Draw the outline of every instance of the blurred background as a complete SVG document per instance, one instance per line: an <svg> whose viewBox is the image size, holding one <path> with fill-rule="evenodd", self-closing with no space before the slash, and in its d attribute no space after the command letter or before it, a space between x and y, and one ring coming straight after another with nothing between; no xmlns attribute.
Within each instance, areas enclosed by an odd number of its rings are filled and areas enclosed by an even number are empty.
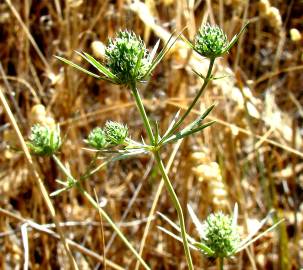
<svg viewBox="0 0 303 270"><path fill-rule="evenodd" d="M59 123L65 139L59 156L76 177L85 171L92 157L91 153L84 150L84 140L92 128L104 125L106 120L120 121L128 125L132 139L146 138L139 115L128 90L88 76L59 62L53 55L62 56L92 70L73 50L85 51L102 61L104 57L104 46L117 30L129 29L140 35L150 50L160 38L162 47L174 30L181 31L185 26L184 35L192 41L202 22L221 25L230 40L238 32L247 20L251 23L234 48L223 58L216 60L215 75L224 79L212 81L190 117L194 118L212 104L217 104L208 119L218 121L213 126L183 141L181 145L166 147L162 153L166 164L175 150L179 150L173 160L169 174L185 212L189 202L202 221L213 210L230 213L235 203L239 204L239 222L242 234L248 235L273 208L275 213L267 226L280 219L286 218L279 228L257 241L247 250L226 262L226 269L300 269L303 265L303 240L302 236L303 214L303 154L302 150L303 116L303 0L150 0L142 1L72 0L34 1L2 0L0 6L0 86L6 97L24 137L28 138L31 125L35 123ZM160 232L156 225L171 229L155 212L149 228L143 237L152 206L177 223L177 216L166 192L160 185L161 177L150 156L139 157L112 163L85 182L85 187L94 197L94 189L104 209L121 228L123 232L137 249L143 248L143 256L153 269L187 269L182 245L171 237ZM0 106L0 269L21 269L25 260L21 227L28 219L38 224L49 224L53 222L26 162L4 108ZM153 73L152 78L140 88L150 118L159 122L162 133L166 130L174 114L180 109L184 109L203 83L192 71L206 72L208 61L196 55L180 40ZM80 246L71 248L80 269L104 269L102 240L98 213L79 192L73 189L52 199L66 237ZM29 269L70 269L69 263L60 242L52 236L28 227ZM108 260L107 269L139 269L134 257L104 221L105 256ZM55 180L63 177L52 160L47 158L36 158L40 171L49 194L59 188ZM216 263L193 251L192 255L196 269L216 269ZM186 213L186 227L191 235L198 236L194 226Z"/></svg>

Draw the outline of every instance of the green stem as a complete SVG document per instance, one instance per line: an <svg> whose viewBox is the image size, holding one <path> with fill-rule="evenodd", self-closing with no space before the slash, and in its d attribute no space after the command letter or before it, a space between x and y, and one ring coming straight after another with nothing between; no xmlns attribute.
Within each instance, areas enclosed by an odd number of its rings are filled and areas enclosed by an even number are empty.
<svg viewBox="0 0 303 270"><path fill-rule="evenodd" d="M214 64L215 58L211 58L210 60L208 69L206 77L204 78L204 82L201 88L193 101L185 112L180 119L176 122L174 126L168 134L164 137L163 137L159 143L161 143L167 138L176 131L178 127L182 124L184 120L188 115L191 111L193 107L194 107L201 96L204 90L208 84L211 79L212 71Z"/></svg>
<svg viewBox="0 0 303 270"><path fill-rule="evenodd" d="M142 100L139 93L135 82L130 86L132 91L136 104L139 110L141 117L143 121L144 126L146 130L151 144L155 143L154 142L154 137L152 129L149 121L145 110L143 104Z"/></svg>
<svg viewBox="0 0 303 270"><path fill-rule="evenodd" d="M219 270L224 270L224 259L225 258L221 257L219 259Z"/></svg>
<svg viewBox="0 0 303 270"><path fill-rule="evenodd" d="M185 226L184 217L182 209L180 203L171 183L164 166L159 153L157 150L155 153L154 151L154 156L163 178L164 183L175 208L177 212L180 225L181 233L182 240L185 253L188 266L190 270L194 269L192 260L189 248Z"/></svg>
<svg viewBox="0 0 303 270"><path fill-rule="evenodd" d="M170 197L177 212L180 225L181 231L182 240L185 252L187 263L190 270L194 269L190 253L188 241L186 236L186 232L183 212L180 203L166 172L162 161L159 152L155 150L154 155L156 160L162 176L164 180L165 185ZM155 140L150 124L150 123L146 114L143 103L135 83L131 84L131 89L141 116L144 126L148 134L150 140L152 144L156 141Z"/></svg>
<svg viewBox="0 0 303 270"><path fill-rule="evenodd" d="M79 181L76 180L66 168L59 159L59 158L54 155L52 156L54 160L63 173L68 177L75 180L76 184L75 185L79 191L83 194L92 205L95 208L100 212L102 216L110 225L121 239L132 252L144 267L145 269L150 270L152 270L150 268L138 253L116 225L107 214L98 204L88 192L84 190Z"/></svg>

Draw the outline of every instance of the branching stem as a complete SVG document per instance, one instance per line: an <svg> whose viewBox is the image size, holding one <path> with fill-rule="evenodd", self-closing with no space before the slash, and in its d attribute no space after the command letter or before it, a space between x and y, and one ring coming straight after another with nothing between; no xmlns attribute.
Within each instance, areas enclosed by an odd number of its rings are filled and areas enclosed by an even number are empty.
<svg viewBox="0 0 303 270"><path fill-rule="evenodd" d="M212 74L212 70L214 65L215 58L211 58L210 60L208 69L206 77L204 78L204 82L198 93L193 101L185 112L180 119L176 122L174 126L166 136L161 139L160 144L172 135L178 128L189 114L201 96L204 90L207 86L209 82L211 79Z"/></svg>
<svg viewBox="0 0 303 270"><path fill-rule="evenodd" d="M166 172L162 161L160 155L159 150L155 150L157 151L153 151L156 161L162 176L164 180L165 185L170 197L177 212L180 225L181 231L182 240L185 252L187 263L190 270L194 269L190 252L189 247L188 241L186 235L186 231L184 217L181 205L175 192L168 176ZM151 127L149 120L145 111L143 103L135 83L131 87L131 89L133 94L143 122L145 128L149 137L151 144L154 144L155 140Z"/></svg>

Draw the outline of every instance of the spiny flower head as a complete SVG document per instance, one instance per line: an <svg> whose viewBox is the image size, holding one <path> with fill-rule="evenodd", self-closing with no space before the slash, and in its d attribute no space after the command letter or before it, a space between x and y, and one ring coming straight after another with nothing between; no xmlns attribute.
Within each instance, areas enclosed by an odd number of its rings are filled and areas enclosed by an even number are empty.
<svg viewBox="0 0 303 270"><path fill-rule="evenodd" d="M128 135L128 128L127 126L120 123L111 121L107 121L105 125L105 133L107 142L112 145L118 145L123 144Z"/></svg>
<svg viewBox="0 0 303 270"><path fill-rule="evenodd" d="M233 254L239 245L240 241L240 235L238 231L238 227L233 222L233 218L220 212L216 213L210 214L207 218L203 225L204 229L204 234L202 240L209 248L211 248L214 253L215 257L228 257Z"/></svg>
<svg viewBox="0 0 303 270"><path fill-rule="evenodd" d="M121 82L127 84L135 81L139 81L143 79L151 64L149 58L149 54L147 50L143 41L134 32L128 31L119 31L115 39L110 39L109 44L105 49L105 53L107 60L107 65L111 72L119 78Z"/></svg>
<svg viewBox="0 0 303 270"><path fill-rule="evenodd" d="M41 124L35 124L31 129L31 134L29 138L31 140L27 143L30 149L34 154L41 155L51 155L55 153L60 148L61 144L60 132L59 127L52 129L48 127L40 125Z"/></svg>
<svg viewBox="0 0 303 270"><path fill-rule="evenodd" d="M275 223L263 232L258 233L271 216L273 212L272 211L262 220L258 223L254 229L255 230L242 240L239 232L239 228L237 224L238 214L238 206L236 202L232 216L226 215L221 212L210 214L204 222L201 222L189 204L187 205L188 207L189 214L198 232L200 239L197 240L188 235L187 236L192 249L200 251L204 255L214 258L228 258L243 250L260 238L283 222L283 219ZM163 214L159 213L161 217L169 223L176 229L180 231L179 225L177 225ZM158 227L164 232L180 241L181 241L181 238L173 233L162 227Z"/></svg>
<svg viewBox="0 0 303 270"><path fill-rule="evenodd" d="M220 27L216 26L211 26L211 25L207 23L200 28L195 38L195 50L203 56L210 58L215 58L220 56L226 52L226 48L229 46L228 40L226 35Z"/></svg>
<svg viewBox="0 0 303 270"><path fill-rule="evenodd" d="M86 142L92 147L98 150L100 150L104 148L107 144L105 133L100 127L96 127L98 128L94 128L90 133L88 137L85 141Z"/></svg>

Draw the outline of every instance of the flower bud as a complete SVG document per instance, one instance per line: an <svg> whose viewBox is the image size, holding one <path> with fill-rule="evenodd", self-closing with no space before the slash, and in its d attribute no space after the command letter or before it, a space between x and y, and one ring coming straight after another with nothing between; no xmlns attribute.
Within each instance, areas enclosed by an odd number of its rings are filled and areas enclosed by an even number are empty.
<svg viewBox="0 0 303 270"><path fill-rule="evenodd" d="M29 138L31 140L27 143L30 149L34 154L41 155L51 155L55 153L60 148L61 144L60 132L59 127L52 129L48 127L40 125L41 124L35 124L31 129L31 134Z"/></svg>
<svg viewBox="0 0 303 270"><path fill-rule="evenodd" d="M112 145L118 145L123 144L125 140L128 135L128 130L127 126L120 123L111 121L107 121L105 125L105 133L107 142L111 144Z"/></svg>
<svg viewBox="0 0 303 270"><path fill-rule="evenodd" d="M120 31L115 39L110 39L109 44L105 49L105 53L107 60L107 65L111 72L119 78L121 82L126 84L143 79L147 71L150 66L149 54L147 50L143 41L135 33L127 31ZM138 63L138 59L142 56L141 60Z"/></svg>
<svg viewBox="0 0 303 270"><path fill-rule="evenodd" d="M228 42L226 34L223 31L220 27L216 26L212 26L208 23L201 27L196 36L195 41L195 50L201 54L203 56L210 58L215 58L220 56L224 54L228 46Z"/></svg>
<svg viewBox="0 0 303 270"><path fill-rule="evenodd" d="M97 127L98 128L94 128L90 133L86 141L90 146L98 150L100 150L105 147L107 143L106 140L104 131L101 128Z"/></svg>
<svg viewBox="0 0 303 270"><path fill-rule="evenodd" d="M232 255L235 251L239 245L240 241L240 235L238 231L238 228L235 224L234 226L232 217L225 215L221 212L209 215L204 224L204 230L205 234L202 240L206 245L214 251L213 257L228 257Z"/></svg>

